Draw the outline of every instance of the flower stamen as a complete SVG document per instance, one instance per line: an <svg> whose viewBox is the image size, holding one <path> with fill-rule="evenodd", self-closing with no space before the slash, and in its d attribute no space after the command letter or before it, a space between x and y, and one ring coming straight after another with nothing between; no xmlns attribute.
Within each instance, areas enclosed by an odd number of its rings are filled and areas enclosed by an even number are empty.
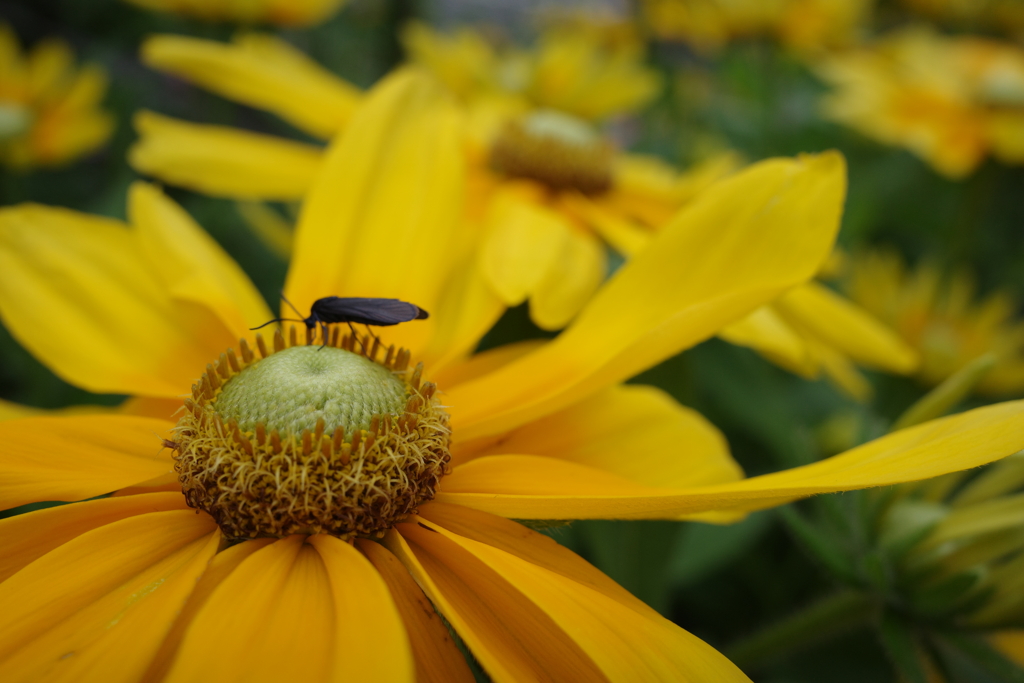
<svg viewBox="0 0 1024 683"><path fill-rule="evenodd" d="M211 514L229 538L281 537L296 533L327 533L344 538L380 535L433 496L450 460L448 418L437 398L435 385L422 379L422 363L410 370L411 352L390 345L378 362L382 342L332 329L322 344L313 329L300 338L296 325L286 332L275 330L272 354L261 336L255 338L258 357L244 340L211 363L186 400L173 442L175 466L188 504Z"/></svg>

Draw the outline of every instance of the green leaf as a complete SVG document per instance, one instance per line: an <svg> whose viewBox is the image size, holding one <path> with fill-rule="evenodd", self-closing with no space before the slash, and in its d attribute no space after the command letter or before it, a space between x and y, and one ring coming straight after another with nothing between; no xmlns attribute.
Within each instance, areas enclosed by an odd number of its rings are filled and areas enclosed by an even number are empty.
<svg viewBox="0 0 1024 683"><path fill-rule="evenodd" d="M855 585L860 585L864 582L856 570L852 558L837 541L835 536L807 521L793 506L789 505L779 509L779 514L799 543L824 565L829 571L842 580Z"/></svg>
<svg viewBox="0 0 1024 683"><path fill-rule="evenodd" d="M758 541L770 527L771 513L765 511L750 515L742 522L728 526L721 526L693 523L680 525L674 540L667 566L668 579L672 588L679 588L698 582L739 557Z"/></svg>
<svg viewBox="0 0 1024 683"><path fill-rule="evenodd" d="M928 683L928 671L933 668L928 661L925 654L910 627L903 618L888 610L882 618L879 630L881 642L895 668L907 683Z"/></svg>
<svg viewBox="0 0 1024 683"><path fill-rule="evenodd" d="M1024 683L1024 670L990 645L983 637L969 634L949 632L936 635L934 642L948 669L953 675L953 681L975 681L982 683Z"/></svg>

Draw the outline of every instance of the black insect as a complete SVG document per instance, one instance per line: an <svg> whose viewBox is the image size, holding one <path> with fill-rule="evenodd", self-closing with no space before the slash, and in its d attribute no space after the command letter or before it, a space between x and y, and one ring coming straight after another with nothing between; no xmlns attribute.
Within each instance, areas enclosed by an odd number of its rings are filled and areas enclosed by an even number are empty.
<svg viewBox="0 0 1024 683"><path fill-rule="evenodd" d="M428 312L413 304L396 299L382 298L350 297L329 296L317 300L311 305L310 316L299 319L280 318L271 320L253 329L259 329L270 324L283 321L302 322L310 329L314 329L318 324L322 329L325 344L328 337L327 325L335 323L346 323L356 336L352 323L370 326L390 326L413 320L429 318ZM282 299L301 317L300 312L282 294Z"/></svg>

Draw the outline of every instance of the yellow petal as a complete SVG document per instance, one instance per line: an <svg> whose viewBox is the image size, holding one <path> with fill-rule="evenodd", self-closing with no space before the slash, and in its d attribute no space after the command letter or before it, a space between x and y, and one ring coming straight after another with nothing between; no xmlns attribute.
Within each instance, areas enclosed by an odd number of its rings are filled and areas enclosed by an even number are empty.
<svg viewBox="0 0 1024 683"><path fill-rule="evenodd" d="M149 38L141 46L141 59L148 66L177 75L232 100L274 113L312 135L329 138L344 126L361 97L357 88L336 76L287 43L271 35L249 34L237 37L232 44L174 35L160 35Z"/></svg>
<svg viewBox="0 0 1024 683"><path fill-rule="evenodd" d="M507 344L475 354L456 364L450 366L436 376L438 385L448 388L463 382L470 381L494 371L499 368L538 349L545 344L545 340L534 339Z"/></svg>
<svg viewBox="0 0 1024 683"><path fill-rule="evenodd" d="M328 295L394 297L415 303L433 314L443 297L446 279L459 274L451 268L461 264L471 243L461 218L463 171L458 111L439 92L435 83L418 73L402 70L383 80L369 95L341 136L335 140L300 215L285 295L303 312L317 299ZM438 324L434 314L428 319L388 329L386 340L420 352Z"/></svg>
<svg viewBox="0 0 1024 683"><path fill-rule="evenodd" d="M483 269L491 285L508 306L515 306L526 300L549 271L562 267L559 260L572 229L562 216L531 198L513 190L498 192L490 203L480 257Z"/></svg>
<svg viewBox="0 0 1024 683"><path fill-rule="evenodd" d="M405 565L438 610L453 627L488 674L496 681L600 681L604 678L591 659L574 644L551 618L507 582L454 543L429 529L415 524L400 524L385 537L385 544Z"/></svg>
<svg viewBox="0 0 1024 683"><path fill-rule="evenodd" d="M441 525L420 518L417 524L400 524L400 531L425 568L433 566L429 576L440 589L447 569L461 578L472 569L480 600L493 599L497 594L517 596L516 607L500 612L512 637L522 638L522 630L534 627L529 609L539 609L554 641L542 644L525 643L524 652L543 666L553 647L571 645L566 651L580 650L583 657L576 662L562 661L562 666L576 665L569 675L558 676L557 670L543 669L554 680L591 680L583 666L596 666L608 681L658 680L713 681L749 681L722 655L629 596L581 559L567 552L557 552L528 537L515 539L507 529L494 545L490 542L487 521L474 513L462 514L450 509L448 514L466 527L481 526L475 534L480 540L465 537ZM477 655L486 670L495 675L485 659ZM473 645L465 631L461 630L472 650ZM503 658L511 659L512 651L506 651ZM509 680L523 680L521 674Z"/></svg>
<svg viewBox="0 0 1024 683"><path fill-rule="evenodd" d="M249 329L273 317L253 283L233 259L180 207L154 186L139 182L130 187L128 209L131 222L136 227L143 251L167 290L176 299L187 301L207 310L222 323L228 336L226 344L234 344L240 338L250 336Z"/></svg>
<svg viewBox="0 0 1024 683"><path fill-rule="evenodd" d="M148 262L134 234L119 222L57 208L24 205L0 211L0 315L8 328L23 345L64 379L91 391L173 397L184 393L206 364L225 349L224 330L206 329L201 320L194 320L194 307L182 308L168 292Z"/></svg>
<svg viewBox="0 0 1024 683"><path fill-rule="evenodd" d="M1009 630L999 631L990 636L993 645L1002 653L1020 666L1024 667L1024 630L1018 629L1016 630Z"/></svg>
<svg viewBox="0 0 1024 683"><path fill-rule="evenodd" d="M462 363L474 350L483 336L490 330L507 308L488 283L481 269L479 260L470 255L462 264L454 265L436 308L431 314L435 321L434 331L420 356L429 369L430 376L435 378L448 367Z"/></svg>
<svg viewBox="0 0 1024 683"><path fill-rule="evenodd" d="M578 230L570 230L555 261L555 267L549 268L536 287L530 302L530 317L541 329L552 330L561 329L576 315L593 295L605 278L607 271L607 258L603 244L591 235Z"/></svg>
<svg viewBox="0 0 1024 683"><path fill-rule="evenodd" d="M149 662L221 540L211 517L184 510L152 513L128 518L86 533L43 556L0 585L0 600L5 607L0 614L0 678L6 681L72 680L100 680L112 683L137 681L147 668Z"/></svg>
<svg viewBox="0 0 1024 683"><path fill-rule="evenodd" d="M679 489L647 487L608 472L552 458L518 455L491 456L479 458L459 467L446 477L436 501L458 504L517 519L670 518L710 511L748 511L766 508L811 495L915 481L986 464L1024 448L1024 400L988 406L902 430L816 463L732 483Z"/></svg>
<svg viewBox="0 0 1024 683"><path fill-rule="evenodd" d="M330 578L318 553L299 536L292 536L262 548L243 560L235 570L217 586L198 612L185 634L166 681L243 681L247 682L297 680L315 682L328 680L334 643Z"/></svg>
<svg viewBox="0 0 1024 683"><path fill-rule="evenodd" d="M599 291L574 322L554 342L493 374L449 390L454 430L469 438L499 433L568 405L602 387L621 381L708 337L772 299L791 286L811 278L829 252L838 226L845 186L845 167L842 157L832 152L817 156L771 160L756 164L708 189L655 238L651 245L630 261Z"/></svg>
<svg viewBox="0 0 1024 683"><path fill-rule="evenodd" d="M557 545L552 541L542 542L533 534L515 539L506 532L501 545L491 543L489 538L468 538L445 527L443 522L436 524L423 520L415 533L418 542L429 543L430 536L440 536L452 542L506 581L553 620L589 657L611 681L657 680L662 681L750 681L747 677L720 653L647 607L622 596L623 590L610 587L611 582L578 557L568 551L557 554L545 546ZM467 512L460 514L449 506L449 518L454 516L463 528L488 524L482 515ZM553 561L551 567L533 561L536 554Z"/></svg>
<svg viewBox="0 0 1024 683"><path fill-rule="evenodd" d="M206 602L214 590L250 555L277 540L264 538L251 540L231 546L216 554L196 584L156 653L151 660L146 673L141 680L145 683L159 683L163 681L177 652L185 632L199 610Z"/></svg>
<svg viewBox="0 0 1024 683"><path fill-rule="evenodd" d="M120 409L96 405L88 405L70 406L65 408L47 409L24 405L0 399L0 421L31 417L102 413L116 411ZM180 407L181 402L180 400L176 402L174 410ZM172 410L167 413L167 417L174 411Z"/></svg>
<svg viewBox="0 0 1024 683"><path fill-rule="evenodd" d="M679 404L670 396L657 388L639 385L620 385L605 390L564 410L536 421L502 436L499 443L474 455L527 454L561 459L614 474L643 485L678 488L735 481L743 477L742 470L732 458L723 435L699 413ZM469 456L461 454L454 464L460 464Z"/></svg>
<svg viewBox="0 0 1024 683"><path fill-rule="evenodd" d="M114 415L89 415L85 416L38 417L0 422L0 443L5 444L0 459L0 510L38 501L72 501L92 497L161 475L171 469L172 462L167 452L161 453L160 437L174 425L164 420Z"/></svg>
<svg viewBox="0 0 1024 683"><path fill-rule="evenodd" d="M334 610L334 643L332 649L335 654L331 678L335 681L415 681L415 670L410 645L400 613L392 597L387 584L370 561L350 544L331 536L318 535L310 538L309 542L319 553L330 578Z"/></svg>
<svg viewBox="0 0 1024 683"><path fill-rule="evenodd" d="M579 193L562 193L559 198L561 205L600 235L611 247L621 254L628 256L634 255L649 244L654 235L653 232L620 215L609 206L605 206Z"/></svg>
<svg viewBox="0 0 1024 683"><path fill-rule="evenodd" d="M901 374L912 372L917 366L919 360L916 352L911 348L895 333L862 309L820 284L808 283L785 294L774 304L781 314L794 324L811 332L826 344L834 348L860 364Z"/></svg>
<svg viewBox="0 0 1024 683"><path fill-rule="evenodd" d="M719 333L719 337L730 343L751 348L782 367L804 377L811 378L817 374L817 366L800 336L779 316L771 305L761 307L742 319L727 326Z"/></svg>
<svg viewBox="0 0 1024 683"><path fill-rule="evenodd" d="M283 681L412 680L412 663L401 622L385 585L370 563L351 546L335 538L294 536L265 546L247 557L215 587L187 629L166 681Z"/></svg>
<svg viewBox="0 0 1024 683"><path fill-rule="evenodd" d="M356 545L371 562L387 585L404 622L416 668L415 680L420 683L472 683L474 677L465 660L433 606L398 559L381 544L365 539L356 539Z"/></svg>
<svg viewBox="0 0 1024 683"><path fill-rule="evenodd" d="M127 497L103 499L44 509L0 520L0 536L3 540L4 553L0 558L0 582L43 555L86 532L125 518L153 512L187 508L184 497L180 492L156 493Z"/></svg>
<svg viewBox="0 0 1024 683"><path fill-rule="evenodd" d="M135 170L166 182L208 194L239 199L300 200L311 186L321 164L322 151L315 146L272 136L248 132L230 127L189 123L146 111L139 111L133 121L140 138L129 151L129 162Z"/></svg>
<svg viewBox="0 0 1024 683"><path fill-rule="evenodd" d="M855 400L862 402L869 400L873 392L872 386L867 379L848 358L838 351L813 339L806 339L811 354L820 365L827 377L839 388Z"/></svg>

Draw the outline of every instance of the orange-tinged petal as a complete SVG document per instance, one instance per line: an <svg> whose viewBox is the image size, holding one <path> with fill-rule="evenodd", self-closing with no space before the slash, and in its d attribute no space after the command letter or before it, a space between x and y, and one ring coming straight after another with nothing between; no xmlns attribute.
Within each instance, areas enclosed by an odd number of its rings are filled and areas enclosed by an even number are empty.
<svg viewBox="0 0 1024 683"><path fill-rule="evenodd" d="M623 380L704 339L779 295L782 291L810 278L830 251L839 222L845 186L845 161L835 152L816 156L770 160L756 164L708 189L659 234L649 247L627 263L597 294L570 327L544 348L490 375L449 390L454 428L465 439L503 432L568 405L601 388Z"/></svg>
<svg viewBox="0 0 1024 683"><path fill-rule="evenodd" d="M730 343L751 348L782 367L802 376L810 378L816 375L818 369L804 341L778 314L770 304L759 308L744 318L723 328L719 333L719 337Z"/></svg>
<svg viewBox="0 0 1024 683"><path fill-rule="evenodd" d="M52 409L38 408L0 399L0 421L41 416L53 416L100 413L118 411L120 409L88 404ZM177 400L175 408L180 407L181 402Z"/></svg>
<svg viewBox="0 0 1024 683"><path fill-rule="evenodd" d="M454 533L440 524L421 522L415 533L417 540L441 548L443 544L430 542L432 531L457 545L511 585L552 619L598 666L609 681L660 680L704 681L711 683L730 681L750 682L748 678L725 657L706 644L648 608L637 609L603 590L604 586L587 585L594 572L582 559L567 553L559 556L560 566L554 571L520 556L509 548L501 548ZM461 521L474 521L470 515L463 515Z"/></svg>
<svg viewBox="0 0 1024 683"><path fill-rule="evenodd" d="M998 631L990 637L994 646L1002 653L1020 666L1024 667L1024 630L1020 629Z"/></svg>
<svg viewBox="0 0 1024 683"><path fill-rule="evenodd" d="M328 295L394 297L415 303L433 314L443 297L445 282L453 275L452 266L461 265L470 244L461 217L463 176L459 115L453 104L447 101L434 82L419 73L403 70L385 79L370 93L340 137L329 148L323 169L303 206L296 232L293 256L285 294L303 312L317 299ZM434 314L430 319L399 326L388 331L386 340L420 352L425 347L438 323Z"/></svg>
<svg viewBox="0 0 1024 683"><path fill-rule="evenodd" d="M120 498L109 498L44 509L0 520L0 544L5 549L0 559L0 582L5 580L26 565L56 548L86 532L122 519L152 512L186 508L185 497L179 492L154 493Z"/></svg>
<svg viewBox="0 0 1024 683"><path fill-rule="evenodd" d="M388 587L405 624L416 668L416 680L420 683L470 683L475 680L462 654L451 637L447 627L407 570L395 556L382 545L366 539L356 539L356 545L373 564Z"/></svg>
<svg viewBox="0 0 1024 683"><path fill-rule="evenodd" d="M159 649L153 657L145 674L142 678L143 683L158 683L164 680L186 630L199 610L205 603L214 590L250 555L276 540L264 538L251 540L231 546L215 555L191 592Z"/></svg>
<svg viewBox="0 0 1024 683"><path fill-rule="evenodd" d="M508 306L517 306L529 297L549 271L562 268L560 258L573 228L561 215L529 197L513 189L496 193L489 206L484 237L480 249L481 264L490 284Z"/></svg>
<svg viewBox="0 0 1024 683"><path fill-rule="evenodd" d="M481 457L457 468L445 478L436 501L463 505L516 519L562 519L613 518L617 519L674 518L713 511L748 511L766 508L810 495L921 480L986 464L1024 448L1024 400L985 407L902 430L822 461L792 469L725 484L676 489L644 486L606 472L552 458L518 455Z"/></svg>
<svg viewBox="0 0 1024 683"><path fill-rule="evenodd" d="M333 597L334 615L334 639L331 649L335 655L330 681L415 681L415 669L410 645L401 616L386 582L368 559L350 544L332 536L318 535L310 538L309 542L319 553L329 575L332 592L326 599Z"/></svg>
<svg viewBox="0 0 1024 683"><path fill-rule="evenodd" d="M175 302L146 259L133 232L120 222L66 210L32 205L23 205L0 211L0 316L17 340L65 380L97 393L120 393L170 397L183 395L208 362L224 350L223 339L191 323L187 310Z"/></svg>
<svg viewBox="0 0 1024 683"><path fill-rule="evenodd" d="M243 681L249 682L295 680L314 682L328 680L333 639L333 611L329 576L319 554L298 535L267 545L243 560L233 572L216 587L187 629L166 681L170 682L207 680L224 682Z"/></svg>
<svg viewBox="0 0 1024 683"><path fill-rule="evenodd" d="M800 327L810 331L825 343L861 364L901 374L912 372L918 364L918 354L911 348L894 332L860 308L818 283L810 283L796 288L782 296L774 305L785 317Z"/></svg>
<svg viewBox="0 0 1024 683"><path fill-rule="evenodd" d="M657 388L639 385L620 385L605 390L564 410L536 421L502 436L499 442L472 455L527 454L555 458L608 472L642 485L678 488L735 481L743 477L743 472L731 456L724 436L699 413L679 404L670 396ZM471 455L460 452L454 462L457 466ZM447 478L443 487L447 490Z"/></svg>
<svg viewBox="0 0 1024 683"><path fill-rule="evenodd" d="M287 43L273 36L264 34L240 35L230 44L176 35L159 35L146 39L141 48L141 59L148 66L177 75L230 99L274 113L313 135L329 138L344 125L361 97L359 90L333 74Z"/></svg>
<svg viewBox="0 0 1024 683"><path fill-rule="evenodd" d="M5 608L0 614L0 679L7 681L72 680L138 681L219 544L221 535L210 517L183 510L152 513L128 518L86 533L39 558L0 585L0 600Z"/></svg>
<svg viewBox="0 0 1024 683"><path fill-rule="evenodd" d="M59 417L34 417L0 423L0 442L5 446L0 458L0 510L38 501L74 501L96 496L164 474L172 468L172 461L167 453L161 453L161 436L174 425L164 420L118 415L87 415Z"/></svg>
<svg viewBox="0 0 1024 683"><path fill-rule="evenodd" d="M232 344L241 338L250 335L249 329L273 317L258 291L242 269L185 211L154 186L139 182L130 187L128 209L132 224L136 227L142 250L167 289L175 299L187 301L210 311L226 328L227 344Z"/></svg>
<svg viewBox="0 0 1024 683"><path fill-rule="evenodd" d="M400 524L385 537L385 544L405 565L438 610L454 628L492 679L499 682L541 681L606 680L594 663L558 626L545 612L527 599L514 587L456 544L424 525Z"/></svg>
<svg viewBox="0 0 1024 683"><path fill-rule="evenodd" d="M229 127L191 123L140 110L134 117L133 123L140 137L129 151L128 161L135 170L166 182L208 194L238 199L300 200L309 189L321 166L322 152L319 147L278 137L249 132Z"/></svg>
<svg viewBox="0 0 1024 683"><path fill-rule="evenodd" d="M605 278L608 267L604 245L592 235L578 230L570 230L555 261L556 267L550 268L537 284L530 302L530 317L541 329L552 330L561 329L576 315L593 295Z"/></svg>

